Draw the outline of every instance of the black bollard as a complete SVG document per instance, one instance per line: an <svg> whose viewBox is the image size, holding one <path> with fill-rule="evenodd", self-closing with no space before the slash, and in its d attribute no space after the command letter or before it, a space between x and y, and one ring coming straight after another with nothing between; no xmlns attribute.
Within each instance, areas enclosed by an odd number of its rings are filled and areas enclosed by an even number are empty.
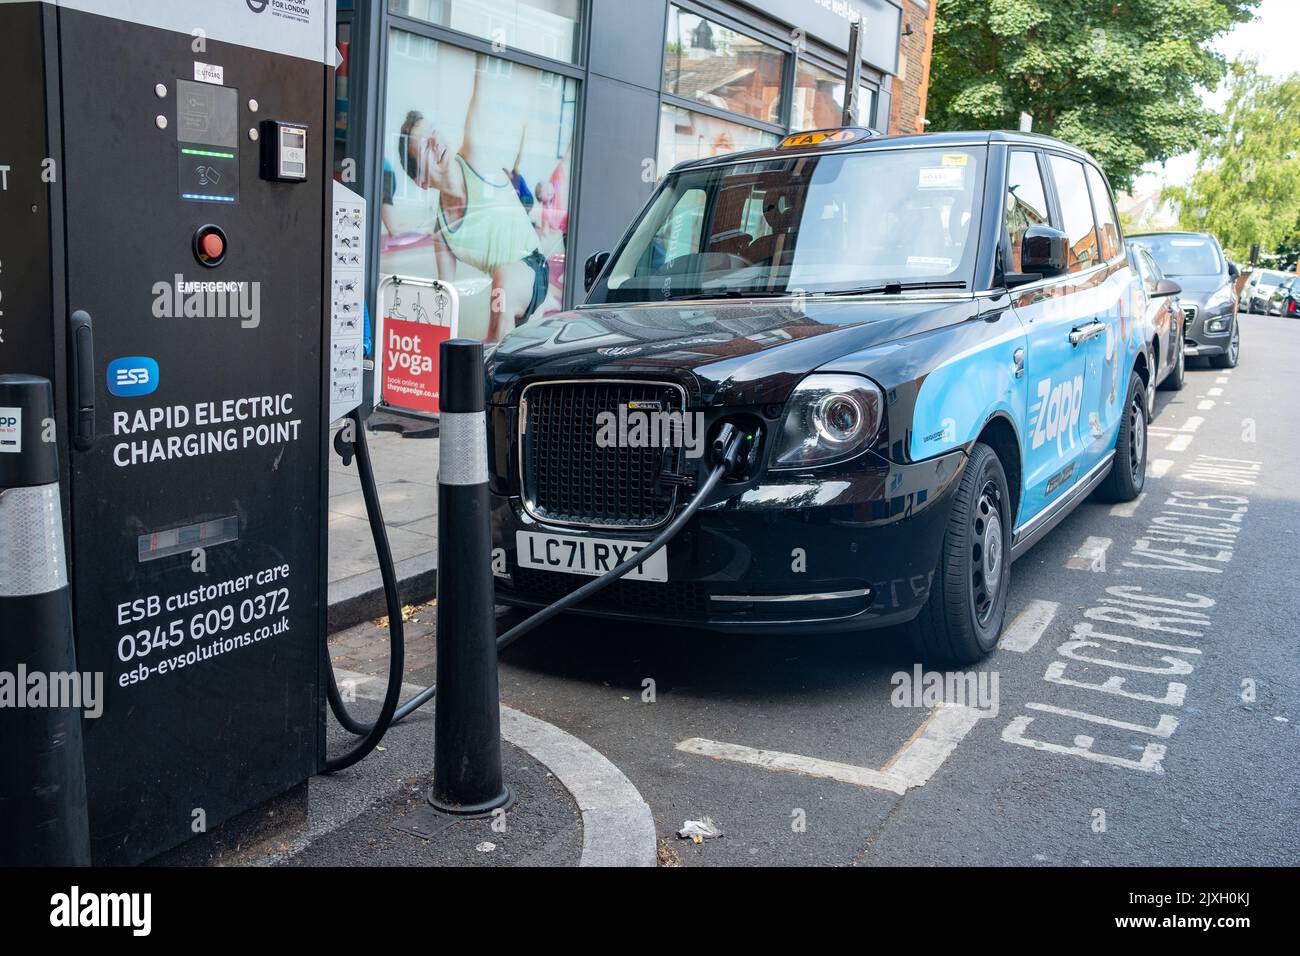
<svg viewBox="0 0 1300 956"><path fill-rule="evenodd" d="M34 676L52 692L55 674L66 689L77 672L60 495L57 442L53 441L54 407L51 382L33 375L0 375L0 686L0 814L0 866L48 866L89 865L90 859L80 701L71 701L72 706L52 706L61 701L28 697Z"/></svg>
<svg viewBox="0 0 1300 956"><path fill-rule="evenodd" d="M466 816L485 815L514 801L502 773L494 588L491 565L483 345L477 340L455 339L440 345L440 411L438 493L437 692L435 716L434 780L427 801L439 811Z"/></svg>

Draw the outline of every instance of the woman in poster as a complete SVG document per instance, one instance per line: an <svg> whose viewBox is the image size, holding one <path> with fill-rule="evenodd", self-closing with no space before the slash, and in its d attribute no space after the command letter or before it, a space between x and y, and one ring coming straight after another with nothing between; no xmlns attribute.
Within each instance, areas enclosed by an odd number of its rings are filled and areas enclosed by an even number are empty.
<svg viewBox="0 0 1300 956"><path fill-rule="evenodd" d="M454 152L442 130L431 129L420 112L411 111L402 126L399 144L404 171L420 188L438 190L439 196L433 240L439 278L452 281L460 261L490 276L489 324L485 342L498 342L507 330L525 321L545 300L548 292L548 262L539 248L538 235L507 171L514 165L528 114L527 108L505 110L500 107L515 98L507 81L500 82L504 89L487 97L480 88L495 75L484 58L479 57L460 147Z"/></svg>

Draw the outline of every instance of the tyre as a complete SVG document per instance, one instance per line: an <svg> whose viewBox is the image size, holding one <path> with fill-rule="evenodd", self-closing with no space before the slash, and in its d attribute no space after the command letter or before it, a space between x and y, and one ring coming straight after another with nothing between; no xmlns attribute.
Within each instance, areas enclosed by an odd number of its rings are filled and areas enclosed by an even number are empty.
<svg viewBox="0 0 1300 956"><path fill-rule="evenodd" d="M1135 500L1141 492L1145 481L1147 454L1147 427L1148 421L1146 389L1140 376L1134 371L1131 375L1111 469L1106 478L1097 488L1096 497L1100 500L1110 502L1125 502Z"/></svg>
<svg viewBox="0 0 1300 956"><path fill-rule="evenodd" d="M976 442L968 461L953 502L937 568L933 576L928 598L919 615L905 626L916 650L927 662L964 664L978 662L995 649L1005 616L1008 582L1012 512L1013 506L1003 466L991 447Z"/></svg>
<svg viewBox="0 0 1300 956"><path fill-rule="evenodd" d="M1178 353L1174 366L1158 386L1159 390L1174 391L1180 391L1185 385L1185 367L1186 359L1182 336L1180 331Z"/></svg>
<svg viewBox="0 0 1300 956"><path fill-rule="evenodd" d="M1212 367L1220 369L1227 369L1234 368L1238 365L1240 350L1240 331L1238 322L1234 320L1232 335L1226 352L1222 355L1212 356L1209 360Z"/></svg>

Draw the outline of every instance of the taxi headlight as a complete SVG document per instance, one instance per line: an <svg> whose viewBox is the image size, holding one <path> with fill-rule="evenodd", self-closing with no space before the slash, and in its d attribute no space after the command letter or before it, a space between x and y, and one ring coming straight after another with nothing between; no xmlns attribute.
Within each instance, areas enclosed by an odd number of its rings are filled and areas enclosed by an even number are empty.
<svg viewBox="0 0 1300 956"><path fill-rule="evenodd" d="M879 432L883 414L884 396L879 387L865 377L846 373L814 373L801 381L791 395L777 440L772 468L792 468L830 464L851 458L866 448Z"/></svg>

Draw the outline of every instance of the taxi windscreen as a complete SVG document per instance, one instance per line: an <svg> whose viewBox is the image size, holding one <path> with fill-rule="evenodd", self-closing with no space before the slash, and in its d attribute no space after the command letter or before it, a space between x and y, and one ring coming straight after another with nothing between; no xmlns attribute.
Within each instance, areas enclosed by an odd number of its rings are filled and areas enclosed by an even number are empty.
<svg viewBox="0 0 1300 956"><path fill-rule="evenodd" d="M846 292L891 283L943 282L955 288L969 287L973 278L984 176L985 147L934 147L814 154L681 170L670 175L592 293L589 302L646 302L709 296Z"/></svg>

